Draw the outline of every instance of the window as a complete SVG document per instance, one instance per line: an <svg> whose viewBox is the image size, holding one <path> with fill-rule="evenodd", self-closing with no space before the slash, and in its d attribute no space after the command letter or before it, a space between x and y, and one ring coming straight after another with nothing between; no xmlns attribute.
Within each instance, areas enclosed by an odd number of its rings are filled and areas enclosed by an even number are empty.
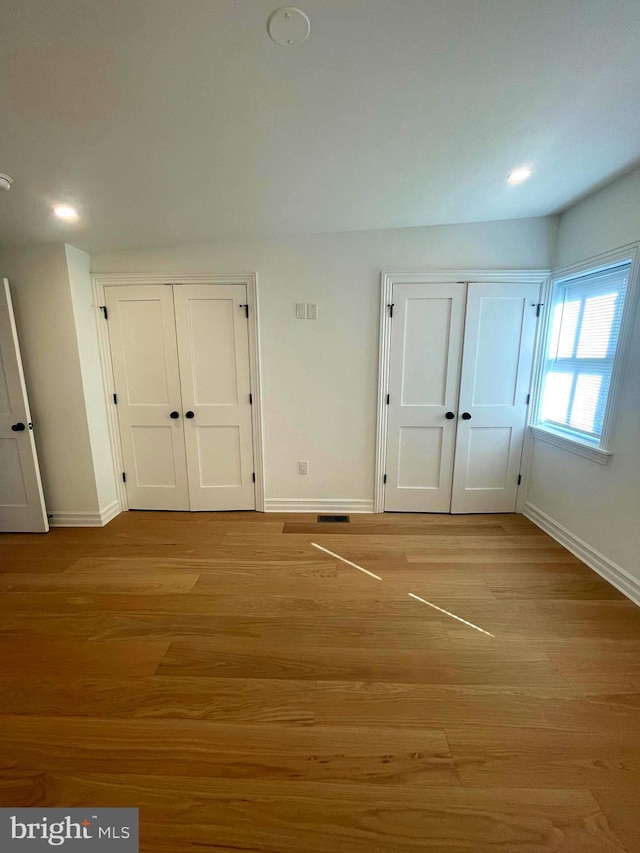
<svg viewBox="0 0 640 853"><path fill-rule="evenodd" d="M604 437L611 409L610 390L631 266L630 260L599 270L586 272L554 281L552 286L550 312L545 344L543 348L544 361L537 427L573 442L603 451L607 450Z"/></svg>

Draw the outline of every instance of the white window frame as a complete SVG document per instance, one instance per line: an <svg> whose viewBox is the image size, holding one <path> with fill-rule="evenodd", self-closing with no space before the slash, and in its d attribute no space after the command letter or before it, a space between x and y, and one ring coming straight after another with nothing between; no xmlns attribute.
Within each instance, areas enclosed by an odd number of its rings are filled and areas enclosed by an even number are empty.
<svg viewBox="0 0 640 853"><path fill-rule="evenodd" d="M613 454L613 435L620 393L638 301L638 281L640 274L640 244L635 243L573 265L554 270L545 286L543 298L544 308L539 334L536 362L535 398L531 413L530 428L536 440L542 440L603 465L608 464ZM601 436L599 440L582 437L578 434L540 422L545 363L551 329L552 304L554 285L566 283L579 276L600 272L626 262L631 262L617 346L613 364Z"/></svg>

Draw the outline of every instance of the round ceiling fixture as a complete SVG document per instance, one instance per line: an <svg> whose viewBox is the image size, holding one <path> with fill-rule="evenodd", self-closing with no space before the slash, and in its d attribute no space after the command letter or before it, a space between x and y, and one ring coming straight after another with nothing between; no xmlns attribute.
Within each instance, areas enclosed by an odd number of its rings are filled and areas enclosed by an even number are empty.
<svg viewBox="0 0 640 853"><path fill-rule="evenodd" d="M10 190L13 183L13 178L6 174L0 172L0 189L8 191Z"/></svg>
<svg viewBox="0 0 640 853"><path fill-rule="evenodd" d="M506 177L509 184L518 184L522 183L530 178L533 172L533 170L529 167L524 166L515 169Z"/></svg>
<svg viewBox="0 0 640 853"><path fill-rule="evenodd" d="M54 214L61 220L70 222L78 219L78 212L72 207L65 204L59 204L53 207Z"/></svg>
<svg viewBox="0 0 640 853"><path fill-rule="evenodd" d="M307 15L299 9L294 7L282 7L272 13L267 22L267 28L269 35L274 42L283 46L290 46L302 44L306 41L310 33L310 21Z"/></svg>

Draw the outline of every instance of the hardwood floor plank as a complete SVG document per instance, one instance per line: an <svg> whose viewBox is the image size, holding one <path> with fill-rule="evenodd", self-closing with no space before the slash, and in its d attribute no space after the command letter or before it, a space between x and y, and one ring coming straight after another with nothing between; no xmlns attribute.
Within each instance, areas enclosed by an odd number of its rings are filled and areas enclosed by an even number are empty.
<svg viewBox="0 0 640 853"><path fill-rule="evenodd" d="M409 563L451 562L484 563L492 564L499 563L514 563L520 558L525 558L528 563L564 563L578 566L580 561L569 552L552 547L534 549L504 548L467 549L463 551L456 545L442 546L427 549L411 547L406 548L405 553Z"/></svg>
<svg viewBox="0 0 640 853"><path fill-rule="evenodd" d="M245 576L249 578L268 578L272 581L283 580L287 577L308 577L315 578L338 577L335 564L323 558L311 558L292 561L275 560L221 559L216 556L217 552L213 550L205 556L200 549L192 556L153 557L145 556L134 557L128 556L85 557L75 560L67 567L66 574L103 572L108 573L122 572L135 574L144 571L194 572L199 573L205 571L234 578L240 580Z"/></svg>
<svg viewBox="0 0 640 853"><path fill-rule="evenodd" d="M17 592L65 590L69 592L95 592L101 590L116 592L150 593L187 592L193 589L200 575L193 572L138 571L125 573L121 572L110 575L100 572L85 572L81 574L69 574L65 572L61 574L0 574L0 591Z"/></svg>
<svg viewBox="0 0 640 853"><path fill-rule="evenodd" d="M556 636L570 639L590 641L594 637L622 642L640 639L640 609L628 600L603 600L599 601L583 600L556 600L551 603L559 618Z"/></svg>
<svg viewBox="0 0 640 853"><path fill-rule="evenodd" d="M108 614L96 612L68 615L0 614L0 638L56 637L61 639L106 640L165 638L169 636L175 641L183 639L204 640L257 640L265 644L286 645L294 636L297 647L319 647L377 648L381 642L388 648L428 648L434 639L448 640L447 630L440 620L415 614L413 619L390 616L382 622L372 617L316 614L312 615L266 616L230 615L219 613L196 614L192 613L173 614L151 613Z"/></svg>
<svg viewBox="0 0 640 853"><path fill-rule="evenodd" d="M0 534L0 574L10 573L15 574L22 572L55 573L64 571L83 552L79 548L75 554L72 549L64 548L58 551L48 551L45 556L39 548L32 553L32 549L28 548L23 545L9 545L4 543Z"/></svg>
<svg viewBox="0 0 640 853"><path fill-rule="evenodd" d="M585 644L587 648L566 648L548 652L550 657L567 680L573 684L605 684L620 678L627 679L631 682L640 681L640 648L636 648L631 651L594 649Z"/></svg>
<svg viewBox="0 0 640 853"><path fill-rule="evenodd" d="M468 523L453 525L449 523L407 523L397 522L392 525L381 523L366 523L351 520L351 523L321 523L289 522L284 524L283 533L288 534L295 534L342 535L346 536L357 535L378 536L382 535L467 537L472 536L480 537L485 536L495 537L499 534L506 534L504 527L498 522L487 522L479 524Z"/></svg>
<svg viewBox="0 0 640 853"><path fill-rule="evenodd" d="M640 837L640 789L629 787L622 789L595 789L592 793L606 817L610 825L625 847L628 853L634 853L638 850Z"/></svg>
<svg viewBox="0 0 640 853"><path fill-rule="evenodd" d="M596 732L607 730L631 734L637 730L640 713L640 690L629 685L615 689L551 687L515 687L480 685L458 685L338 682L318 681L314 695L315 716L318 724L357 725L444 728L449 727L531 727L573 731Z"/></svg>
<svg viewBox="0 0 640 853"><path fill-rule="evenodd" d="M497 600L510 599L545 599L592 600L617 600L624 601L625 597L614 587L593 573L582 572L578 575L559 574L555 577L540 577L532 575L528 578L521 575L516 583L511 579L502 578L497 580L489 579L484 580L487 586Z"/></svg>
<svg viewBox="0 0 640 853"><path fill-rule="evenodd" d="M40 613L18 614L6 610L0 612L0 640L20 641L38 638L44 643L51 637L66 640L87 640L101 637L107 629L110 617L104 614L99 614L82 612L71 615L53 615Z"/></svg>
<svg viewBox="0 0 640 853"><path fill-rule="evenodd" d="M402 614L412 619L419 612L414 601L404 594L344 594L331 590L321 593L313 592L304 597L304 591L298 596L259 594L205 594L196 587L184 593L172 594L153 586L148 591L114 592L97 592L84 589L53 592L11 592L0 594L0 605L15 613L71 613L86 610L118 614L139 613L220 614L239 613L249 616L274 616L290 614L335 614L339 616L362 615L380 618Z"/></svg>
<svg viewBox="0 0 640 853"><path fill-rule="evenodd" d="M204 720L267 724L310 725L316 720L313 699L316 684L312 681L206 678L144 676L124 679L117 676L44 676L36 681L27 673L4 675L0 684L0 707L5 714L31 716L117 718L131 719Z"/></svg>
<svg viewBox="0 0 640 853"><path fill-rule="evenodd" d="M212 594L236 594L244 592L248 594L256 594L260 592L291 597L312 597L325 594L334 595L377 595L384 597L398 592L388 587L383 587L380 582L370 578L354 569L347 572L325 577L304 577L292 576L276 580L272 577L266 576L237 575L214 572L201 571L194 587L195 593Z"/></svg>
<svg viewBox="0 0 640 853"><path fill-rule="evenodd" d="M251 678L285 678L321 680L388 681L398 680L409 683L498 684L534 684L563 685L564 681L545 655L533 652L529 654L513 653L507 648L500 652L481 650L466 650L453 655L449 651L379 649L373 654L370 649L335 647L321 648L286 646L264 648L263 644L253 641L244 644L186 640L173 642L159 665L157 675L181 674Z"/></svg>
<svg viewBox="0 0 640 853"><path fill-rule="evenodd" d="M0 675L29 672L35 681L58 671L71 671L78 676L85 675L118 675L137 676L152 675L170 645L170 640L134 640L125 642L113 641L102 641L78 643L71 640L59 640L49 638L45 641L36 639L21 640L19 644L9 639L0 639Z"/></svg>
<svg viewBox="0 0 640 853"><path fill-rule="evenodd" d="M13 772L0 777L0 804L52 806L58 805L131 806L140 807L141 853L180 853L201 849L264 851L268 853L324 853L332 848L347 853L432 850L441 853L560 853L626 853L590 792L575 790L472 790L456 787L434 788L261 780L208 780L203 778L131 776L112 774Z"/></svg>
<svg viewBox="0 0 640 853"><path fill-rule="evenodd" d="M281 726L265 729L259 724L220 723L202 720L195 721L151 719L139 720L111 720L0 715L0 768L31 770L55 767L57 772L108 773L162 776L166 775L228 779L258 779L323 781L428 787L459 785L443 731L308 726L302 727Z"/></svg>
<svg viewBox="0 0 640 853"><path fill-rule="evenodd" d="M543 728L475 727L446 728L446 733L462 784L469 787L504 787L507 781L511 787L536 788L554 787L571 788L619 788L640 786L640 745L637 734L618 730L612 733L604 730L589 733L588 738L581 732Z"/></svg>
<svg viewBox="0 0 640 853"><path fill-rule="evenodd" d="M92 638L99 639L114 639L159 636L171 636L176 641L183 639L216 641L223 644L230 639L238 650L246 643L257 641L266 648L290 645L294 639L297 648L378 648L382 642L389 649L427 649L435 638L447 640L447 632L441 621L387 616L383 624L372 618L335 615L291 616L232 616L217 614L160 617L131 615L111 618Z"/></svg>

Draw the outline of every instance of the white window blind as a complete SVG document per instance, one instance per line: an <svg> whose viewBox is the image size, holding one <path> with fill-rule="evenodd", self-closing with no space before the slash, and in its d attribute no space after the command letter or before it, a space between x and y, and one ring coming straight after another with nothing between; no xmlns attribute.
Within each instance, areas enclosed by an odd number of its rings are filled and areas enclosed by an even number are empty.
<svg viewBox="0 0 640 853"><path fill-rule="evenodd" d="M550 321L545 358L539 424L571 434L582 440L599 444L606 415L609 389L618 340L629 273L631 264L627 263L553 283Z"/></svg>

